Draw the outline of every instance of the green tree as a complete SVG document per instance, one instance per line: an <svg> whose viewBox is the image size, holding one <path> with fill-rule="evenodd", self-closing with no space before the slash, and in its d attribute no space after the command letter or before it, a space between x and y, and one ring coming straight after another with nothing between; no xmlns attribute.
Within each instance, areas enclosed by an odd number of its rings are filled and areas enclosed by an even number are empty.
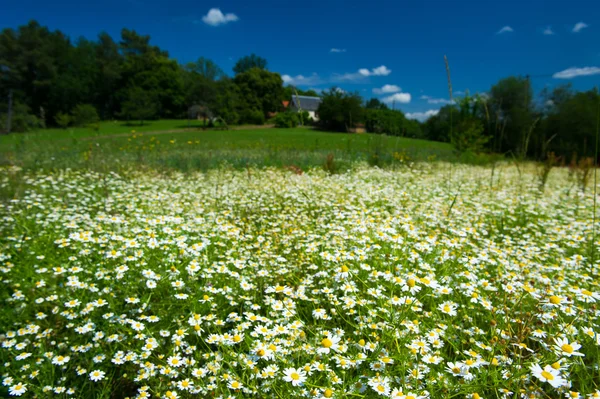
<svg viewBox="0 0 600 399"><path fill-rule="evenodd" d="M121 116L128 119L140 120L140 125L143 125L144 120L152 118L158 114L159 102L154 98L154 94L139 87L128 88L125 100L122 104Z"/></svg>
<svg viewBox="0 0 600 399"><path fill-rule="evenodd" d="M189 72L202 77L210 81L215 81L220 79L226 77L226 76L222 69L216 64L212 60L201 57L194 62L191 62L185 65L184 69Z"/></svg>
<svg viewBox="0 0 600 399"><path fill-rule="evenodd" d="M552 93L552 98L546 118L543 122L541 128L540 140L536 143L539 157L544 158L549 151L569 159L574 153L579 157L595 157L595 134L597 125L598 109L600 102L600 94L597 89L575 93L568 87L557 87Z"/></svg>
<svg viewBox="0 0 600 399"><path fill-rule="evenodd" d="M334 87L328 91L323 92L322 99L318 109L319 119L319 125L328 130L337 131L346 131L350 128L355 127L357 123L362 122L364 109L362 106L362 99L358 93L346 93Z"/></svg>
<svg viewBox="0 0 600 399"><path fill-rule="evenodd" d="M254 54L250 54L252 55L242 57L238 60L233 68L235 75L247 72L254 68L263 69L267 69L267 60L261 57Z"/></svg>
<svg viewBox="0 0 600 399"><path fill-rule="evenodd" d="M73 110L71 114L73 122L75 126L84 126L96 123L99 119L97 112L93 105L87 104L78 104Z"/></svg>
<svg viewBox="0 0 600 399"><path fill-rule="evenodd" d="M387 105L376 98L372 98L366 102L365 107L367 109L386 110L390 108Z"/></svg>
<svg viewBox="0 0 600 399"><path fill-rule="evenodd" d="M533 103L533 95L531 86L528 78L523 77L512 76L501 80L493 86L490 91L490 97L487 103L489 104L490 119L494 124L502 126L499 128L494 127L493 131L496 135L493 140L493 146L495 151L504 152L511 151L515 153L522 153L527 148L527 138L536 119Z"/></svg>
<svg viewBox="0 0 600 399"><path fill-rule="evenodd" d="M263 69L253 68L246 72L240 73L234 77L234 81L240 91L245 110L244 115L250 115L250 111L259 110L265 118L271 112L275 112L279 110L281 106L280 102L283 94L283 82L280 75Z"/></svg>
<svg viewBox="0 0 600 399"><path fill-rule="evenodd" d="M57 125L63 129L66 129L72 122L72 116L66 113L58 112L54 118Z"/></svg>
<svg viewBox="0 0 600 399"><path fill-rule="evenodd" d="M454 116L459 114L456 106L452 104L448 104L441 108L437 114L427 119L423 125L424 137L429 140L444 142L450 142L450 137L451 125L450 121L454 122Z"/></svg>
<svg viewBox="0 0 600 399"><path fill-rule="evenodd" d="M124 60L119 50L118 44L107 33L103 32L98 35L98 41L96 47L96 61L97 65L96 74L96 82L95 86L96 100L94 103L100 115L104 119L109 119L117 114L119 107L119 99L117 94L121 80L122 66Z"/></svg>

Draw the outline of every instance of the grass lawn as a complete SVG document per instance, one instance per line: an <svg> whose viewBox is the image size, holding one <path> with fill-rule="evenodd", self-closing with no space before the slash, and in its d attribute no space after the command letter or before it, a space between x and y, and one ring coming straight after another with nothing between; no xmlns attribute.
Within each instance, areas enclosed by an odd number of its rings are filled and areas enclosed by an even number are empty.
<svg viewBox="0 0 600 399"><path fill-rule="evenodd" d="M449 144L382 135L330 133L304 128L287 129L267 128L235 128L241 130L200 130L200 122L194 121L191 128L187 128L187 120L161 120L142 125L128 125L122 122L102 122L98 133L89 128L67 129L52 129L26 134L14 134L0 138L0 158L3 163L15 164L27 168L93 168L114 169L146 166L182 170L206 169L225 164L237 168L252 166L295 166L307 168L323 165L328 156L333 155L334 168L343 169L356 161L365 161L377 166L409 160L454 160L454 155Z"/></svg>

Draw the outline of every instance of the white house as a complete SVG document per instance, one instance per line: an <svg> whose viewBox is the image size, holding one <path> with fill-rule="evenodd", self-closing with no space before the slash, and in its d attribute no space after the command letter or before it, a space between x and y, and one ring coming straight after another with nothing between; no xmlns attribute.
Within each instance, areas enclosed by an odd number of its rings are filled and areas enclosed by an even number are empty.
<svg viewBox="0 0 600 399"><path fill-rule="evenodd" d="M289 105L290 110L295 111L293 112L307 111L309 115L313 120L318 121L318 115L317 111L322 99L319 97L292 95L291 101Z"/></svg>

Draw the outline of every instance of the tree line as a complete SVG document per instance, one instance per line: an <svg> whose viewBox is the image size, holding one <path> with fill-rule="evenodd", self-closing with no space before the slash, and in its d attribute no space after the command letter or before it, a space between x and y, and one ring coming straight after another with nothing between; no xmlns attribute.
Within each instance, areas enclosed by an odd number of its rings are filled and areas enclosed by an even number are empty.
<svg viewBox="0 0 600 399"><path fill-rule="evenodd" d="M513 76L502 79L492 86L487 93L457 97L440 109L438 113L422 123L407 118L401 111L389 109L386 104L374 98L364 103L359 93L345 93L335 89L323 93L323 98L319 114L322 126L332 130L343 131L362 123L368 132L389 134L451 143L459 154L486 152L508 155L519 158L546 159L550 154L568 163L577 158L596 156L596 137L600 124L600 94L597 88L582 92L575 91L570 84L558 86L551 90L546 88L535 97L528 76Z"/></svg>
<svg viewBox="0 0 600 399"><path fill-rule="evenodd" d="M60 31L51 31L34 20L16 29L3 29L0 35L0 118L6 118L8 103L5 99L12 93L12 122L13 132L48 126L75 124L96 119L109 120L114 119L187 118L191 112L209 120L217 116L227 124L246 123L260 124L271 114L281 109L281 101L291 97L292 89L284 86L280 75L267 70L267 60L253 54L239 59L233 69L235 75L231 78L211 60L201 57L195 61L183 65L170 58L168 52L150 44L150 36L140 34L133 30L123 29L118 42L105 32L99 34L97 40L78 39L74 41ZM299 94L316 95L314 91L298 90ZM4 127L6 121L2 119L0 126Z"/></svg>
<svg viewBox="0 0 600 399"><path fill-rule="evenodd" d="M536 97L527 76L513 76L499 80L485 95L466 95L441 108L438 114L428 119L423 126L424 135L427 139L450 142L460 151L485 151L512 155L519 158L546 159L551 153L568 161L574 157L596 157L596 136L599 128L600 110L600 94L597 88L582 92L575 91L570 84L558 86L553 89L544 88Z"/></svg>

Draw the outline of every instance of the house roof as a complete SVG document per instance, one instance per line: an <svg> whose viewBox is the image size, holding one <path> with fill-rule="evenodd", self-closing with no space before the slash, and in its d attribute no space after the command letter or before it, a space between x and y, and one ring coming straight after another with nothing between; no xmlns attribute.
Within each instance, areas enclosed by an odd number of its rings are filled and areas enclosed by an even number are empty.
<svg viewBox="0 0 600 399"><path fill-rule="evenodd" d="M301 109L305 111L317 111L322 99L319 97L304 96L300 96L292 95L291 103L290 105Z"/></svg>

